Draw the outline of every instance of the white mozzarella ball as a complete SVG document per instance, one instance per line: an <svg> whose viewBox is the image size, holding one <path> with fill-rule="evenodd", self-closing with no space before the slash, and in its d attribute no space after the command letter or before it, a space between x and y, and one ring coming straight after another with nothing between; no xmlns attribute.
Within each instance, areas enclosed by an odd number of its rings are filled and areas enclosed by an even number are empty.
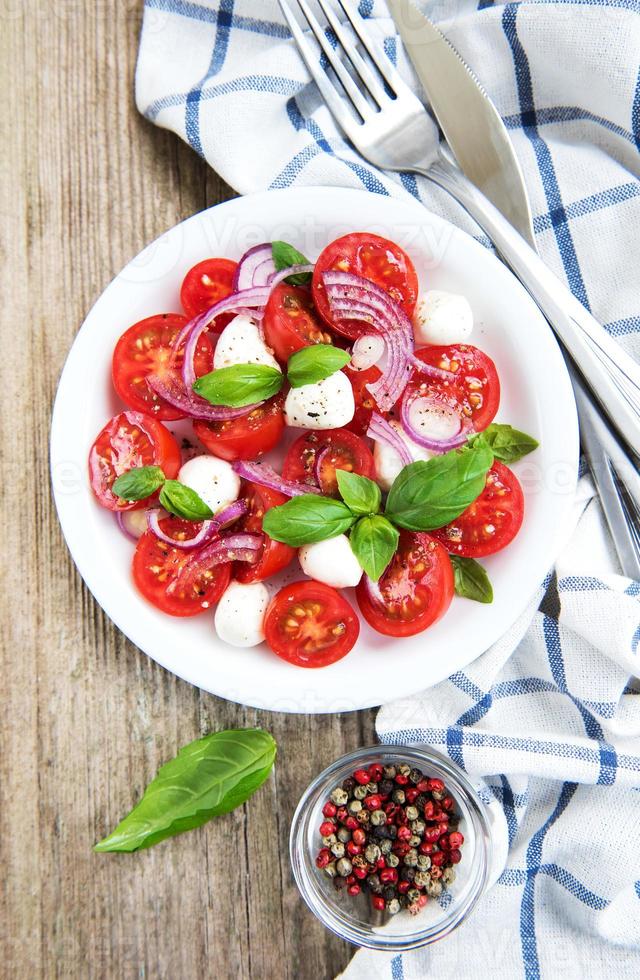
<svg viewBox="0 0 640 980"><path fill-rule="evenodd" d="M215 613L214 622L217 634L225 642L236 647L252 647L264 641L264 618L270 599L269 589L261 582L243 584L232 580L220 600Z"/></svg>
<svg viewBox="0 0 640 980"><path fill-rule="evenodd" d="M362 575L362 569L352 550L348 539L343 533L334 537L314 543L302 546L299 551L299 562L306 575L315 580L336 588L356 587Z"/></svg>
<svg viewBox="0 0 640 980"><path fill-rule="evenodd" d="M396 450L383 441L375 441L373 450L377 482L384 491L388 491L405 464ZM397 422L390 421L390 425L394 427L400 437L407 446L413 462L432 458L433 453L417 444L408 436Z"/></svg>
<svg viewBox="0 0 640 980"><path fill-rule="evenodd" d="M194 490L209 507L215 513L229 505L238 498L240 487L240 479L233 469L231 464L214 456L206 455L201 455L195 457L183 464L180 470L178 478L180 482Z"/></svg>
<svg viewBox="0 0 640 980"><path fill-rule="evenodd" d="M352 386L347 376L342 371L338 371L322 381L290 389L285 402L286 423L291 427L320 430L339 428L352 421L355 411L355 405Z"/></svg>
<svg viewBox="0 0 640 980"><path fill-rule="evenodd" d="M428 290L419 297L414 315L414 335L417 344L445 345L465 342L469 337L473 328L473 315L471 307L465 296L437 290Z"/></svg>
<svg viewBox="0 0 640 980"><path fill-rule="evenodd" d="M237 364L259 364L281 369L270 348L264 343L257 323L247 315L242 314L235 317L224 329L220 335L215 349L213 363L214 369L224 368Z"/></svg>

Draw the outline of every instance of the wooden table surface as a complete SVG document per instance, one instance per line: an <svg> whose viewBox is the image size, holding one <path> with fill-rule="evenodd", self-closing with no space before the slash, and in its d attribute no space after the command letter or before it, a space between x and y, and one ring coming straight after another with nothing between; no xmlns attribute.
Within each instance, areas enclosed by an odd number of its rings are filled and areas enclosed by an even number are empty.
<svg viewBox="0 0 640 980"><path fill-rule="evenodd" d="M347 963L354 951L322 928L300 902L289 869L287 841L292 808L310 778L339 754L374 739L373 712L314 718L256 712L202 693L158 667L120 634L89 595L70 561L55 514L48 477L48 441L51 407L63 362L84 315L116 272L151 239L191 214L233 194L178 138L151 125L138 116L133 101L133 76L140 22L140 0L5 0L0 11L0 62L3 82L1 216L2 337L0 422L3 453L2 637L0 743L0 976L8 978L239 978L330 979ZM200 829L135 855L96 855L91 846L130 809L157 768L187 742L211 730L259 724L271 730L281 747L276 773L248 805Z"/></svg>

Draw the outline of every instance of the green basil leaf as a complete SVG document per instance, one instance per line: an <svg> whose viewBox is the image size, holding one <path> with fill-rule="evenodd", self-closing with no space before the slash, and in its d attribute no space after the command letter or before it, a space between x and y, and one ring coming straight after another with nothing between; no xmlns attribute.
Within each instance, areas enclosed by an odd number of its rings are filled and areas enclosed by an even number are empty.
<svg viewBox="0 0 640 980"><path fill-rule="evenodd" d="M133 468L119 476L112 485L112 492L126 501L135 501L145 499L157 491L164 483L165 477L161 468L157 466L144 466Z"/></svg>
<svg viewBox="0 0 640 980"><path fill-rule="evenodd" d="M374 581L378 580L389 564L398 546L399 532L385 517L377 515L360 518L352 530L350 536L351 548L367 576Z"/></svg>
<svg viewBox="0 0 640 980"><path fill-rule="evenodd" d="M372 479L337 468L336 475L339 491L344 501L353 513L364 515L374 515L379 512L381 500L381 492L379 487Z"/></svg>
<svg viewBox="0 0 640 980"><path fill-rule="evenodd" d="M147 787L141 800L107 837L94 846L94 851L134 851L152 846L166 838L200 826L211 819L232 810L247 800L266 780L273 766L276 753L276 743L270 734L260 728L212 733L183 747L176 757L161 767L156 776Z"/></svg>
<svg viewBox="0 0 640 980"><path fill-rule="evenodd" d="M291 245L282 241L274 241L272 244L272 255L276 270L280 271L294 265L305 264L309 264L309 260L301 253ZM286 282L295 285L302 285L311 281L312 273L300 273L287 277Z"/></svg>
<svg viewBox="0 0 640 980"><path fill-rule="evenodd" d="M436 456L427 461L418 461L404 467L394 482L387 498L386 515L395 525L412 530L429 530L442 527L458 516L477 498L484 488L487 473L493 462L493 453L486 443L480 440L475 445Z"/></svg>
<svg viewBox="0 0 640 980"><path fill-rule="evenodd" d="M273 539L296 547L334 537L349 530L356 518L345 504L335 499L314 494L304 494L290 499L287 503L269 509L263 516L263 530Z"/></svg>
<svg viewBox="0 0 640 980"><path fill-rule="evenodd" d="M287 375L289 383L293 388L320 382L338 371L350 362L350 355L345 351L330 345L322 344L312 344L294 353L288 360Z"/></svg>
<svg viewBox="0 0 640 980"><path fill-rule="evenodd" d="M213 516L213 511L200 497L196 492L189 487L175 480L167 480L162 488L159 498L160 504L169 512L179 517L192 521L203 521Z"/></svg>
<svg viewBox="0 0 640 980"><path fill-rule="evenodd" d="M514 463L533 451L539 446L539 442L531 436L513 428L511 425L499 423L491 423L482 433L470 439L470 445L474 445L481 436L492 450L496 459L508 464Z"/></svg>
<svg viewBox="0 0 640 980"><path fill-rule="evenodd" d="M454 582L456 594L482 603L491 603L493 599L493 589L486 571L483 566L474 559L452 555L450 556L454 572Z"/></svg>
<svg viewBox="0 0 640 980"><path fill-rule="evenodd" d="M282 373L272 366L260 364L238 364L215 370L197 379L193 385L193 390L212 404L233 407L241 407L268 399L279 392L284 382Z"/></svg>

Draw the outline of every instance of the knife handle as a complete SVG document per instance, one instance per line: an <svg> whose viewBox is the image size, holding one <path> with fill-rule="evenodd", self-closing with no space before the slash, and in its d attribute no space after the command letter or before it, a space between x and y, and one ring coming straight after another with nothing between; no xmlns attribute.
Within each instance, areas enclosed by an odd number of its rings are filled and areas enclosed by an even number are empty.
<svg viewBox="0 0 640 980"><path fill-rule="evenodd" d="M640 457L640 365L615 341L548 267L526 241L483 194L468 180L456 166L441 156L427 169L413 168L453 196L485 231L506 263L534 299L577 366L603 410L628 446Z"/></svg>

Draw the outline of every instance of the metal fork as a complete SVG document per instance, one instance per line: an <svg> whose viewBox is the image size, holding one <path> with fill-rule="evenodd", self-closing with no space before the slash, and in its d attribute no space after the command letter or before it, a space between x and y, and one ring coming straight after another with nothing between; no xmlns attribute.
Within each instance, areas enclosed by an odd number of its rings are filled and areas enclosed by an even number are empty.
<svg viewBox="0 0 640 980"><path fill-rule="evenodd" d="M640 367L615 341L540 259L536 252L491 203L461 172L443 147L434 142L433 120L384 52L370 37L365 22L353 5L344 0L316 0L327 22L322 26L307 0L294 0L334 74L333 78L322 66L318 51L295 17L289 0L278 0L305 63L326 104L349 140L363 157L382 170L418 172L450 193L484 229L501 255L541 309L614 426L631 449L640 457ZM345 15L361 45L360 51L340 16ZM329 26L338 42L335 49L325 34Z"/></svg>

